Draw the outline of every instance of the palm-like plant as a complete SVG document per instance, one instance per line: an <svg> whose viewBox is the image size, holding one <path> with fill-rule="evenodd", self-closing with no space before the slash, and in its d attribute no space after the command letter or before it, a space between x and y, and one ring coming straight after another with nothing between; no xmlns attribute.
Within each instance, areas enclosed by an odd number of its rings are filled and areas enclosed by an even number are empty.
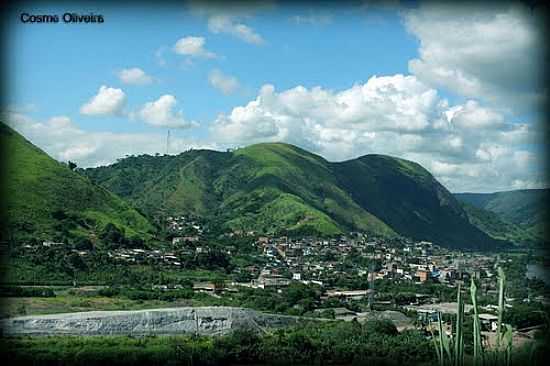
<svg viewBox="0 0 550 366"><path fill-rule="evenodd" d="M473 307L473 365L478 366L493 364L510 366L511 362L513 330L510 325L502 323L504 309L505 275L503 270L499 266L498 273L499 292L497 332L496 341L496 346L493 350L489 351L484 350L481 335L481 325L477 305L477 286L472 278L470 287L470 291ZM461 291L460 283L457 287L457 311L454 336L454 346L451 350L451 341L448 336L444 331L440 312L438 315L438 321L437 328L439 333L437 341L433 336L433 341L438 361L440 366L464 366L464 339L463 335L464 321L464 301ZM503 325L507 330L502 334ZM504 348L500 347L504 344Z"/></svg>

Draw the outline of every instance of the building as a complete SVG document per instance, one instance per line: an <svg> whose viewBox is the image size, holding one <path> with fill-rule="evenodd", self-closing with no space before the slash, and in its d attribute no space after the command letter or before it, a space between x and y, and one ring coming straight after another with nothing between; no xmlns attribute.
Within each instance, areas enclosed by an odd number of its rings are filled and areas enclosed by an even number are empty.
<svg viewBox="0 0 550 366"><path fill-rule="evenodd" d="M329 298L334 297L340 297L349 300L349 299L358 300L362 299L366 297L368 293L367 290L340 290L334 289L336 290L327 290L326 294Z"/></svg>
<svg viewBox="0 0 550 366"><path fill-rule="evenodd" d="M199 237L197 236L184 236L182 237L174 237L172 240L172 245L175 245L184 244L187 242L195 242L199 241Z"/></svg>
<svg viewBox="0 0 550 366"><path fill-rule="evenodd" d="M497 331L498 325L498 316L491 314L484 313L478 315L482 326L482 330L484 328L488 330L493 332Z"/></svg>
<svg viewBox="0 0 550 366"><path fill-rule="evenodd" d="M290 280L279 275L262 276L261 274L256 280L252 280L252 286L255 287L265 289L263 288L270 287L282 287L287 286L290 284Z"/></svg>
<svg viewBox="0 0 550 366"><path fill-rule="evenodd" d="M417 276L420 282L424 282L428 280L430 275L430 272L426 270L420 269L416 271L416 278Z"/></svg>

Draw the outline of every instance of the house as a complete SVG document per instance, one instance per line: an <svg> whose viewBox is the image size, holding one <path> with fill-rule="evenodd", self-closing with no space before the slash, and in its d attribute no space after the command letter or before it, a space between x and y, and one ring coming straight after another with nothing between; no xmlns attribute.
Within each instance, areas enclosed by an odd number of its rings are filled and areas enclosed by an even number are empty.
<svg viewBox="0 0 550 366"><path fill-rule="evenodd" d="M431 309L418 309L416 310L417 314L417 319L423 323L425 324L438 321L438 311Z"/></svg>
<svg viewBox="0 0 550 366"><path fill-rule="evenodd" d="M269 276L259 276L257 280L252 280L252 286L255 287L261 288L263 289L267 287L280 287L287 286L290 284L290 280L279 275L273 275Z"/></svg>
<svg viewBox="0 0 550 366"><path fill-rule="evenodd" d="M223 289L223 285L221 284L216 283L212 282L197 282L193 284L193 290L197 292L201 292L212 293Z"/></svg>
<svg viewBox="0 0 550 366"><path fill-rule="evenodd" d="M332 297L341 297L346 299L349 300L349 299L358 300L365 298L367 295L367 290L340 290L334 289L336 290L328 290L327 289L326 294L329 298Z"/></svg>
<svg viewBox="0 0 550 366"><path fill-rule="evenodd" d="M489 330L493 332L497 331L498 325L498 316L491 314L484 313L478 315L482 326Z"/></svg>
<svg viewBox="0 0 550 366"><path fill-rule="evenodd" d="M48 247L63 245L65 244L62 242L45 241L43 241L42 245Z"/></svg>
<svg viewBox="0 0 550 366"><path fill-rule="evenodd" d="M416 271L416 277L418 277L420 282L424 282L428 280L430 274L429 274L430 272L426 270L420 269Z"/></svg>
<svg viewBox="0 0 550 366"><path fill-rule="evenodd" d="M199 241L199 237L197 236L184 236L182 237L174 237L172 240L172 245L174 245L183 244L187 242L195 242Z"/></svg>

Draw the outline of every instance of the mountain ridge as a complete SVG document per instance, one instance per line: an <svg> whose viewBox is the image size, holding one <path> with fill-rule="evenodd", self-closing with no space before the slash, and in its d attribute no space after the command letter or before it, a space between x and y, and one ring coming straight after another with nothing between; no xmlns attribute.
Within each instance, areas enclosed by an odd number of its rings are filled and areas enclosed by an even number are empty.
<svg viewBox="0 0 550 366"><path fill-rule="evenodd" d="M504 245L502 241L494 240L469 222L467 214L454 196L425 169L415 162L380 154L370 154L343 162L332 162L296 146L284 143L261 143L225 152L206 150L193 150L176 155L153 156L145 155L128 157L108 166L84 169L82 173L96 183L125 198L151 216L158 216L162 210L171 214L193 214L213 217L228 230L244 229L271 234L309 235L337 235L349 230L364 231L386 236L400 235L442 243L448 246L470 248L486 248Z"/></svg>

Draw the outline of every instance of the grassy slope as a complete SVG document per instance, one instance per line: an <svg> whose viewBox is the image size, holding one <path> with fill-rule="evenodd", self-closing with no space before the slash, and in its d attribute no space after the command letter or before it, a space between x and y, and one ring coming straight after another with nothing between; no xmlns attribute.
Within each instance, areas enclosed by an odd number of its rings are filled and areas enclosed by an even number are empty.
<svg viewBox="0 0 550 366"><path fill-rule="evenodd" d="M453 196L419 165L405 160L379 155L370 155L344 163L330 163L318 156L291 145L279 143L256 144L233 152L191 151L175 156L152 157L148 156L126 158L111 166L85 170L86 174L97 183L133 202L144 211L157 215L163 210L172 213L187 212L214 217L232 229L254 230L267 233L314 234L332 235L351 230L359 230L392 236L397 233L457 246L471 247L495 244L488 236L469 223L465 212ZM136 180L142 188L134 188Z"/></svg>
<svg viewBox="0 0 550 366"><path fill-rule="evenodd" d="M546 240L545 225L549 220L548 204L550 199L550 189L532 189L530 190L520 190L487 194L469 193L459 193L455 195L459 200L478 209L475 213L479 214L473 219L478 221L484 227L491 226L491 222L479 221L488 217L487 212L479 216L480 210L488 211L496 215L504 223L509 230L505 234L518 243L529 243L535 241ZM494 234L490 230L489 234Z"/></svg>
<svg viewBox="0 0 550 366"><path fill-rule="evenodd" d="M533 244L540 241L537 235L535 235L521 226L516 224L505 221L498 215L491 211L479 208L473 205L464 202L460 202L467 213L470 222L489 235L494 238L505 240L518 244Z"/></svg>
<svg viewBox="0 0 550 366"><path fill-rule="evenodd" d="M259 217L260 222L272 230L279 226L289 227L290 231L308 233L337 234L344 228L356 228L390 235L394 232L384 223L356 204L338 185L329 163L320 157L293 146L285 144L260 144L237 150L234 155L235 166L229 179L235 182L243 181L247 183L233 192L229 191L224 202L226 207L242 208L251 215ZM217 182L229 180L224 176Z"/></svg>
<svg viewBox="0 0 550 366"><path fill-rule="evenodd" d="M208 213L220 204L211 186L219 168L227 157L224 153L202 150L188 152L175 156L151 156L145 155L129 157L121 160L114 165L85 170L84 173L95 181L116 194L127 199L149 215L154 216L163 210L175 214L191 212L201 215Z"/></svg>
<svg viewBox="0 0 550 366"><path fill-rule="evenodd" d="M424 239L453 246L467 248L482 248L499 244L468 222L466 214L456 199L426 170L417 164L406 160L380 155L367 155L360 158L337 164L336 169L342 181L342 185L350 192L355 201L388 224L401 234L418 239Z"/></svg>
<svg viewBox="0 0 550 366"><path fill-rule="evenodd" d="M330 164L323 159L298 148L284 144L260 144L237 150L233 153L223 153L204 150L191 151L175 156L143 156L126 158L114 165L86 170L86 174L97 183L128 199L149 215L156 216L163 212L174 214L189 213L206 216L210 215L224 222L227 228L253 230L264 232L286 232L293 233L333 235L340 233L345 229L356 228L391 235L395 234L388 226L356 204L338 185L331 171ZM138 181L142 188L134 188Z"/></svg>
<svg viewBox="0 0 550 366"><path fill-rule="evenodd" d="M6 164L6 183L7 211L9 219L9 227L13 230L15 237L26 239L32 237L44 240L52 239L56 231L56 221L51 215L56 211L61 210L73 217L70 231L75 237L95 234L110 222L123 229L128 236L139 235L147 238L154 229L145 217L140 214L121 199L103 188L93 184L86 178L72 171L64 165L56 161L7 126L0 123L0 136L8 158Z"/></svg>

